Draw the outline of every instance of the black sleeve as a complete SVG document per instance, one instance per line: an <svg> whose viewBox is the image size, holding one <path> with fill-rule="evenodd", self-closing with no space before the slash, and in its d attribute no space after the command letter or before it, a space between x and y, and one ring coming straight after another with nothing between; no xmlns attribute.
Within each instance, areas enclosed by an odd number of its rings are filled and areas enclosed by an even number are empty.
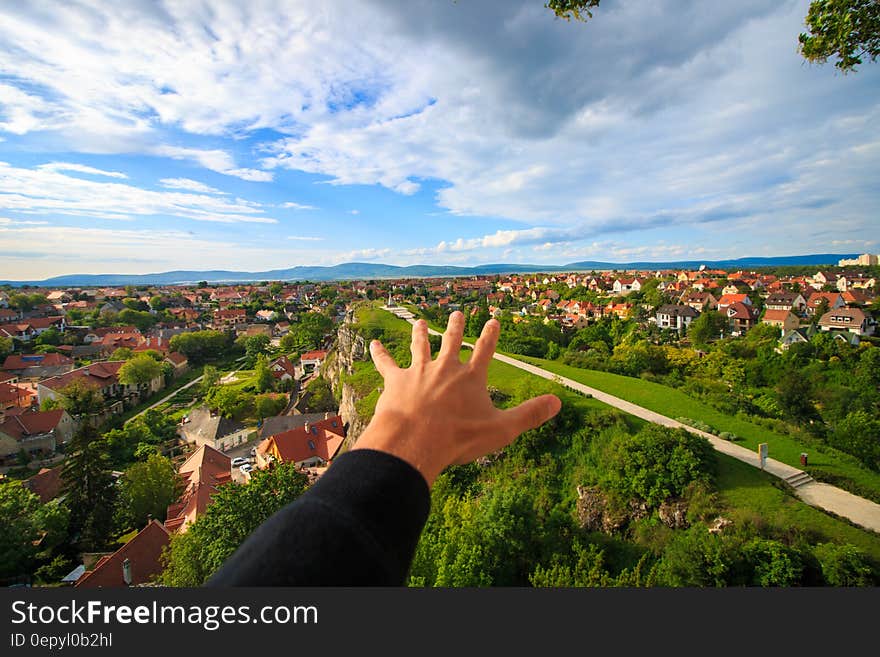
<svg viewBox="0 0 880 657"><path fill-rule="evenodd" d="M403 585L406 579L420 534L430 510L430 493L426 482L419 472L403 460L384 452L358 448L339 456L317 482L295 501L275 513L253 533L207 582L207 586L304 586Z"/></svg>

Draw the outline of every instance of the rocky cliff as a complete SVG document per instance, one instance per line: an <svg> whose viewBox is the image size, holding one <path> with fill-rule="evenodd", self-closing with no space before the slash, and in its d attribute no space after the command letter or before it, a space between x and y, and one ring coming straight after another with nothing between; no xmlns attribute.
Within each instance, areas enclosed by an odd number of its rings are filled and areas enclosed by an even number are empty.
<svg viewBox="0 0 880 657"><path fill-rule="evenodd" d="M365 338L354 327L354 314L349 312L338 329L336 342L322 368L321 374L330 384L339 403L339 413L347 427L346 439L341 450L347 450L358 438L368 423L370 418L364 417L358 412L357 403L362 397L353 385L346 381L346 376L351 376L354 372L354 363L368 360Z"/></svg>

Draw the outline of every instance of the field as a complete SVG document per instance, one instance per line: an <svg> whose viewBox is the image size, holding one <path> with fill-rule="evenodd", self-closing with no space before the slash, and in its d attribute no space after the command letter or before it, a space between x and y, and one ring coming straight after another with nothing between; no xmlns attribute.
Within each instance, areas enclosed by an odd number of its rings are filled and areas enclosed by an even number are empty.
<svg viewBox="0 0 880 657"><path fill-rule="evenodd" d="M716 484L723 515L735 520L749 520L765 524L782 532L799 532L811 542L844 542L854 544L880 564L880 537L804 503L792 495L779 480L735 459L719 454L719 466ZM634 378L570 367L546 360L516 356L521 359L672 417L682 416L707 422L717 429L738 434L745 439L739 444L756 447L758 442L768 441L773 458L796 464L803 447L788 437L770 432L763 428L737 418L728 417L672 388ZM552 392L560 396L564 404L573 404L585 411L606 410L610 407L504 363L493 361L490 366L488 384L508 393L520 386L532 386L537 393ZM810 448L811 460L820 459L818 465L836 473L844 473L867 486L872 485L880 491L880 478L855 466L837 461ZM397 336L410 335L410 325L386 312L373 310L368 315ZM631 430L637 430L644 421L626 415ZM461 357L464 362L471 352L465 348ZM379 312L384 318L376 317Z"/></svg>
<svg viewBox="0 0 880 657"><path fill-rule="evenodd" d="M686 417L704 422L719 432L725 431L735 434L742 439L738 444L755 450L760 442L768 442L770 458L801 468L799 457L801 452L809 453L807 470L817 478L849 489L856 493L876 500L880 498L880 474L869 471L847 455L815 445L805 445L788 436L770 430L750 421L726 415L674 388L636 378L598 371L582 369L543 359L507 354L514 358L528 362L560 375L598 389L672 418Z"/></svg>

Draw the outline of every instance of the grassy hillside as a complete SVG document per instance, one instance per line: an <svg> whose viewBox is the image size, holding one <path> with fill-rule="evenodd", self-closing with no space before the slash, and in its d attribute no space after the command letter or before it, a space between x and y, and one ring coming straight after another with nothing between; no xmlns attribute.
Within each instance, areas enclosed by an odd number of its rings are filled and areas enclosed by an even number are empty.
<svg viewBox="0 0 880 657"><path fill-rule="evenodd" d="M749 526L769 536L782 537L796 544L843 543L854 545L872 559L876 569L880 563L880 537L803 503L791 494L776 478L729 457L718 455L713 498L714 510L738 526ZM673 389L636 379L578 369L536 359L525 359L560 374L673 417L685 416L704 421L719 429L736 433L745 439L741 444L752 445L765 440L771 443L771 456L796 464L802 447L784 435L772 435L763 428L735 418L729 418ZM501 461L480 471L472 485L484 496L493 491L522 483L543 501L535 513L546 507L565 517L573 517L577 498L575 488L587 475L591 466L583 460L587 456L567 444L550 444L530 468ZM507 364L495 361L490 365L488 385L513 400L551 391L562 399L564 407L575 412L588 425L601 415L622 418L628 431L633 435L645 426L645 422ZM612 569L633 568L641 556L652 551L661 553L680 530L673 531L657 524L656 519L645 521L624 533L592 533L589 540L603 550L606 566ZM375 307L358 313L359 329L374 335L393 347L399 363L407 363L410 325ZM854 477L862 475L829 458L830 467ZM811 459L823 464L823 456L810 449ZM373 366L364 362L364 378ZM463 349L461 357L466 361L471 351Z"/></svg>
<svg viewBox="0 0 880 657"><path fill-rule="evenodd" d="M543 359L507 354L512 357L534 364L552 372L598 389L672 418L686 417L704 422L720 432L731 432L742 439L738 444L753 449L761 442L768 442L770 457L796 467L800 467L799 453L805 452L809 454L807 471L822 480L829 481L875 500L880 500L880 475L863 467L853 458L840 452L817 445L805 445L786 435L778 433L744 419L727 415L674 388L641 379L604 372L582 369Z"/></svg>

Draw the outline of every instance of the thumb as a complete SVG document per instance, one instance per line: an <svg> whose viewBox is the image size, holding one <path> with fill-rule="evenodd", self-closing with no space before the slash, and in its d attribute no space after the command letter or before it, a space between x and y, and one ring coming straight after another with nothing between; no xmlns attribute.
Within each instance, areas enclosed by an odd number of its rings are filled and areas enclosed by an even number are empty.
<svg viewBox="0 0 880 657"><path fill-rule="evenodd" d="M561 401L556 395L546 394L526 401L513 408L502 411L502 417L508 434L515 438L525 431L536 428L556 415L561 410Z"/></svg>

